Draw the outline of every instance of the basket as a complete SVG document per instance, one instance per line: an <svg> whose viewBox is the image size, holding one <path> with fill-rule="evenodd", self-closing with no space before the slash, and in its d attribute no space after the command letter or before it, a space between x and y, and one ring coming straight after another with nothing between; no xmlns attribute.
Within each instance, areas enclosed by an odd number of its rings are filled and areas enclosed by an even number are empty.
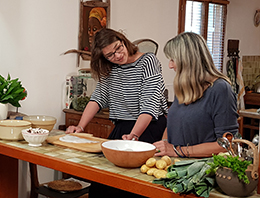
<svg viewBox="0 0 260 198"><path fill-rule="evenodd" d="M240 143L244 143L248 145L253 150L254 156L254 163L249 165L246 171L246 174L250 182L249 184L244 183L244 182L239 180L237 173L233 172L230 168L225 167L221 167L217 169L216 174L216 182L223 192L230 196L239 197L245 197L250 195L255 189L258 183L258 172L259 158L257 148L252 142L242 139L236 139L232 141L235 142Z"/></svg>

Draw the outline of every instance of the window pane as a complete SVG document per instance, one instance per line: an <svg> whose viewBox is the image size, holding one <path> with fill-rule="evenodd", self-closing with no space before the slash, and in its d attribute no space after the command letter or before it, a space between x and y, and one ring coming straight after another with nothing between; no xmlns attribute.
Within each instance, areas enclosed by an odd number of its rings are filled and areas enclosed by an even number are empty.
<svg viewBox="0 0 260 198"><path fill-rule="evenodd" d="M186 0L185 23L185 27L184 32L194 32L201 35L206 37L207 43L215 64L219 71L222 71L223 58L224 44L224 30L225 21L226 5L211 3L204 2L193 0ZM205 19L207 15L209 17ZM206 25L206 19L208 23ZM207 31L205 36L205 31Z"/></svg>
<svg viewBox="0 0 260 198"><path fill-rule="evenodd" d="M222 5L210 3L209 5L208 22L207 42L209 48L213 58L213 60L216 66L220 71L222 67L224 44L224 38L225 10L226 7Z"/></svg>
<svg viewBox="0 0 260 198"><path fill-rule="evenodd" d="M204 19L203 15L204 13L203 8L203 4L202 2L186 1L186 6L185 23L185 32L193 32L202 35L203 33L204 28L203 27L204 23Z"/></svg>

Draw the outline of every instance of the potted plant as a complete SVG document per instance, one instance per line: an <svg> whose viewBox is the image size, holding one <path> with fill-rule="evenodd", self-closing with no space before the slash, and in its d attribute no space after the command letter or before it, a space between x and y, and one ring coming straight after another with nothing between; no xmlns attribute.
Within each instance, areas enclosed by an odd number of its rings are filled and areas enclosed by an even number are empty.
<svg viewBox="0 0 260 198"><path fill-rule="evenodd" d="M27 93L25 89L22 85L18 78L14 79L11 79L11 77L9 73L7 79L5 79L1 74L0 77L0 105L2 106L2 110L0 111L2 114L0 115L0 119L5 119L7 115L7 105L8 103L14 106L15 107L19 107L21 106L19 102L21 100L25 99L25 98L27 95Z"/></svg>
<svg viewBox="0 0 260 198"><path fill-rule="evenodd" d="M223 192L230 196L238 197L242 197L249 196L255 189L258 183L258 170L259 158L257 149L255 145L251 142L246 140L240 139L236 139L232 141L238 143L243 143L247 144L252 149L254 154L253 165L251 161L247 161L236 156L224 155L213 155L214 162L209 164L211 167L211 169L207 170L207 173L214 171L216 175L216 182Z"/></svg>

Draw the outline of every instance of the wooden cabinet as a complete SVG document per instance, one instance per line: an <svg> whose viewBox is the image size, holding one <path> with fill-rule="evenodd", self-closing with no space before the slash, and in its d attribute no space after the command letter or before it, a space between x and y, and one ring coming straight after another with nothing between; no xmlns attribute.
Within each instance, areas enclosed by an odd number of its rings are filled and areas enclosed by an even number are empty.
<svg viewBox="0 0 260 198"><path fill-rule="evenodd" d="M256 117L249 116L241 110L240 116L241 118L241 124L242 132L240 132L242 135L244 139L251 140L254 136L254 135L259 133L259 118L254 118ZM244 97L245 107L246 111L251 111L248 109L256 109L260 108L260 93L246 93Z"/></svg>
<svg viewBox="0 0 260 198"><path fill-rule="evenodd" d="M97 113L93 119L91 121L85 128L85 130L84 132L93 134L93 136L98 137L104 138L108 138L109 134L110 134L114 127L114 125L109 119L109 112L107 111L102 111L98 113ZM64 109L63 112L65 112L65 118L66 124L65 122L66 128L70 126L70 125L74 125L77 126L80 120L82 113L83 112L76 111L72 109Z"/></svg>
<svg viewBox="0 0 260 198"><path fill-rule="evenodd" d="M260 93L246 93L244 97L245 104L245 108L247 109L252 108L260 108Z"/></svg>

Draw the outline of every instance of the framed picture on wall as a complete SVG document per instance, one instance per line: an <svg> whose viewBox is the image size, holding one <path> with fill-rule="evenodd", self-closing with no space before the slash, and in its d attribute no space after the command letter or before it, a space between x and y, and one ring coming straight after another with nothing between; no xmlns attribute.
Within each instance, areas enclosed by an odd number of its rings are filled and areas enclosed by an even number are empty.
<svg viewBox="0 0 260 198"><path fill-rule="evenodd" d="M96 32L103 28L105 28L109 27L110 15L110 0L106 0L108 1L81 1L80 6L80 23L78 40L79 48L83 53L78 54L80 55L83 60L90 60L91 58L91 47L93 38Z"/></svg>
<svg viewBox="0 0 260 198"><path fill-rule="evenodd" d="M91 46L93 38L96 32L100 29L109 27L110 19L110 0L105 0L87 1L81 0L80 3L80 17L79 24L78 45L78 49L72 49L65 52L64 54L73 53L77 53L78 55L78 61L77 65L79 66L80 59L87 60L91 60Z"/></svg>

